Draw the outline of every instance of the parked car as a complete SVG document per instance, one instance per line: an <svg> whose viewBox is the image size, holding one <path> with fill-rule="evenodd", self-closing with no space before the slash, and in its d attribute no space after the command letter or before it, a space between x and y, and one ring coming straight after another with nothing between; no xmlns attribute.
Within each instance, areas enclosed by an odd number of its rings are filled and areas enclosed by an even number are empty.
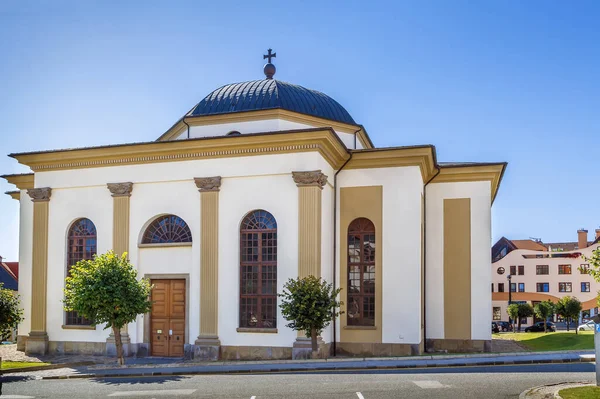
<svg viewBox="0 0 600 399"><path fill-rule="evenodd" d="M538 322L526 328L525 327L525 332L544 332L544 322ZM552 322L547 322L547 331L554 332L556 331L556 327L554 323Z"/></svg>
<svg viewBox="0 0 600 399"><path fill-rule="evenodd" d="M492 324L492 333L499 333L500 331L500 329L497 323L495 322L490 323Z"/></svg>
<svg viewBox="0 0 600 399"><path fill-rule="evenodd" d="M578 326L577 330L580 331L594 331L595 327L595 323L592 321L588 321L588 322L579 326Z"/></svg>
<svg viewBox="0 0 600 399"><path fill-rule="evenodd" d="M513 331L513 327L512 324L506 321L498 321L496 322L500 330L500 331L504 332Z"/></svg>

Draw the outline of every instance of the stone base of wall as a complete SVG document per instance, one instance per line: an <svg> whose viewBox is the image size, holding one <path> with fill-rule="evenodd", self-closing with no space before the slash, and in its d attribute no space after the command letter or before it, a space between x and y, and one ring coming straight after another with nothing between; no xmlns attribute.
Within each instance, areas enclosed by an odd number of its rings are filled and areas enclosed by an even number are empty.
<svg viewBox="0 0 600 399"><path fill-rule="evenodd" d="M19 351L24 352L26 348L26 341L28 337L29 336L23 335L18 335L17 338L17 351Z"/></svg>
<svg viewBox="0 0 600 399"><path fill-rule="evenodd" d="M336 351L338 356L374 357L391 357L417 355L421 354L423 351L423 344L403 344L371 343L358 343L338 342L336 345Z"/></svg>
<svg viewBox="0 0 600 399"><path fill-rule="evenodd" d="M269 347L247 346L221 346L220 360L277 360L292 359L292 347Z"/></svg>
<svg viewBox="0 0 600 399"><path fill-rule="evenodd" d="M448 339L426 339L426 352L440 352L459 353L482 352L491 352L491 340L470 340Z"/></svg>
<svg viewBox="0 0 600 399"><path fill-rule="evenodd" d="M296 360L299 359L313 359L312 347L312 343L310 338L298 337L294 343L292 349L292 359ZM330 355L330 344L326 344L319 336L317 343L317 358L322 359L328 358Z"/></svg>
<svg viewBox="0 0 600 399"><path fill-rule="evenodd" d="M108 356L116 356L116 348L114 344L108 344L105 342L81 342L59 341L49 341L48 350L48 355L79 355ZM148 356L148 352L149 344L141 343L134 344L130 343L123 345L124 352L124 356L129 357L131 356L142 357Z"/></svg>

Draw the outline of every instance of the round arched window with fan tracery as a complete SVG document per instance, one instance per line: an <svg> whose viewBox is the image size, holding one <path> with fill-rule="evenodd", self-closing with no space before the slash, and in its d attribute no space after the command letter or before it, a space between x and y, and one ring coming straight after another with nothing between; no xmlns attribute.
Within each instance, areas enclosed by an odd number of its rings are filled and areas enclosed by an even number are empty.
<svg viewBox="0 0 600 399"><path fill-rule="evenodd" d="M185 221L176 215L165 215L159 217L152 221L145 231L142 240L142 244L155 244L178 243L192 243L192 237L191 232Z"/></svg>

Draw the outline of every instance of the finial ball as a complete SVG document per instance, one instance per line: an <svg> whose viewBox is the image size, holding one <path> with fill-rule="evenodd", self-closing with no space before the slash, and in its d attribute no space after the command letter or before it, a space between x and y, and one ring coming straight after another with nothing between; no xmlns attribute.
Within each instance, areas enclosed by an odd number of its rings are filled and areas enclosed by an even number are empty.
<svg viewBox="0 0 600 399"><path fill-rule="evenodd" d="M264 67L264 73L267 79L272 79L276 71L276 66L271 63L266 63Z"/></svg>

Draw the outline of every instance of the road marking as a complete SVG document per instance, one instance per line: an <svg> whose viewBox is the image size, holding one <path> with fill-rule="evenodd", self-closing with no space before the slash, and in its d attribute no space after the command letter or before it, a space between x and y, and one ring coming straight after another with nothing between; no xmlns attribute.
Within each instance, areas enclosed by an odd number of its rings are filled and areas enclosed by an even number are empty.
<svg viewBox="0 0 600 399"><path fill-rule="evenodd" d="M364 399L364 397L360 392L356 392L357 397L360 399Z"/></svg>
<svg viewBox="0 0 600 399"><path fill-rule="evenodd" d="M249 399L256 399L256 396L253 396Z"/></svg>
<svg viewBox="0 0 600 399"><path fill-rule="evenodd" d="M35 397L33 396L15 395L1 395L2 399L32 399Z"/></svg>
<svg viewBox="0 0 600 399"><path fill-rule="evenodd" d="M122 396L126 397L133 396L149 396L153 397L164 396L175 396L190 395L196 391L196 389L174 389L170 390L163 390L141 391L121 391L115 392L109 395L109 397L115 397Z"/></svg>
<svg viewBox="0 0 600 399"><path fill-rule="evenodd" d="M419 381L411 381L418 386L423 389L437 389L450 387L448 385L444 385L439 382L440 381L432 380L423 380Z"/></svg>

